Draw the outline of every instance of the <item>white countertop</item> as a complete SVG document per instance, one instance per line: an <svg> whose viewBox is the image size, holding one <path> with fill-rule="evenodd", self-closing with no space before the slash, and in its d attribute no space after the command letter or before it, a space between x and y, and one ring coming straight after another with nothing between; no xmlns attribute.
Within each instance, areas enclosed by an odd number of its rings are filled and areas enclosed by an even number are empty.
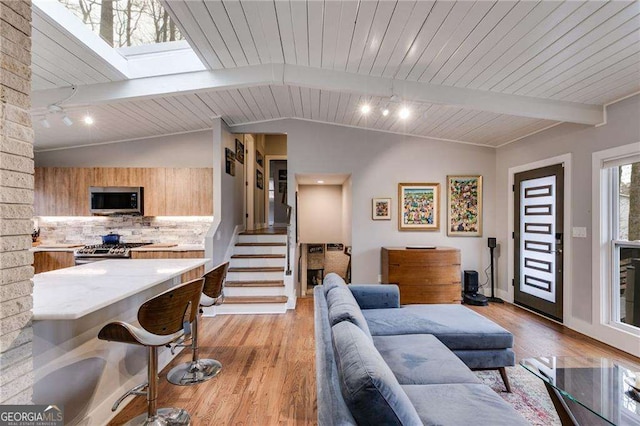
<svg viewBox="0 0 640 426"><path fill-rule="evenodd" d="M205 264L209 259L136 259L108 260L37 274L34 276L33 307L33 320L75 320L126 298Z"/></svg>
<svg viewBox="0 0 640 426"><path fill-rule="evenodd" d="M204 246L195 244L180 244L180 245L169 247L152 247L144 246L133 248L132 247L131 251L204 251Z"/></svg>
<svg viewBox="0 0 640 426"><path fill-rule="evenodd" d="M131 251L204 251L205 249L203 245L193 244L180 244L180 245L169 247L147 247L143 246L131 249ZM82 247L82 246L70 248L64 247L49 247L45 246L40 246L32 247L29 251L36 252L73 252L78 249Z"/></svg>

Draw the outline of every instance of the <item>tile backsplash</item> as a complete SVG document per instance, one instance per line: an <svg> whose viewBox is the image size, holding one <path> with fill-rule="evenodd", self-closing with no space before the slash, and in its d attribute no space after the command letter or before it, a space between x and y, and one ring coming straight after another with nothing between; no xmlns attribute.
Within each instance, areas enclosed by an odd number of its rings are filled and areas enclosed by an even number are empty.
<svg viewBox="0 0 640 426"><path fill-rule="evenodd" d="M35 222L40 230L40 241L44 244L101 244L101 236L113 232L121 235L121 241L128 242L141 242L191 244L204 244L204 239L213 221L213 217L157 217L129 216L125 215L103 217L99 216L77 217L35 217Z"/></svg>

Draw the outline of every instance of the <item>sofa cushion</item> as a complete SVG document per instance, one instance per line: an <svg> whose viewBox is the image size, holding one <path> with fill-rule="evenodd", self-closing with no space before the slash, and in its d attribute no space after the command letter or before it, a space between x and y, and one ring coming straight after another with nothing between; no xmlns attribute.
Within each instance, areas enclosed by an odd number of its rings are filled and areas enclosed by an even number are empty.
<svg viewBox="0 0 640 426"><path fill-rule="evenodd" d="M368 325L356 301L348 288L336 288L327 295L328 312L329 322L332 326L343 321L348 321L360 327L370 340L372 337Z"/></svg>
<svg viewBox="0 0 640 426"><path fill-rule="evenodd" d="M324 277L322 286L325 296L334 288L342 287L347 288L345 281L340 276L335 273L329 273Z"/></svg>
<svg viewBox="0 0 640 426"><path fill-rule="evenodd" d="M451 350L492 349L501 349L513 347L513 335L506 330L488 319L461 305L449 304L432 304L430 305L406 305L396 309L371 309L362 311L372 335L427 334L433 334Z"/></svg>
<svg viewBox="0 0 640 426"><path fill-rule="evenodd" d="M387 365L373 345L361 329L349 322L344 321L332 326L333 345L341 383L342 394L357 424L414 425L422 425L416 410Z"/></svg>
<svg viewBox="0 0 640 426"><path fill-rule="evenodd" d="M393 284L352 284L348 286L361 309L400 308L400 298L398 285Z"/></svg>
<svg viewBox="0 0 640 426"><path fill-rule="evenodd" d="M480 383L480 381L458 357L453 353L433 335L414 334L412 335L382 336L373 336L373 343L395 376L401 384L430 384L453 383Z"/></svg>
<svg viewBox="0 0 640 426"><path fill-rule="evenodd" d="M422 422L426 425L450 425L454 426L465 425L522 426L530 424L489 387L482 384L439 384L437 385L403 385L402 388L415 407Z"/></svg>

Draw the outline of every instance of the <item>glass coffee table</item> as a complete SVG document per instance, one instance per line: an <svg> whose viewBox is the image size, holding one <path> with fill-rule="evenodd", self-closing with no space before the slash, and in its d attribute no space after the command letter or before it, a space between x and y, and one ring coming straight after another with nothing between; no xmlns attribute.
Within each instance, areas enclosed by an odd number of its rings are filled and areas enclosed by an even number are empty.
<svg viewBox="0 0 640 426"><path fill-rule="evenodd" d="M640 375L640 366L616 361L606 358L570 357L537 357L523 359L520 363L524 368L543 380L563 425L625 425L640 426L640 393L634 391L636 375Z"/></svg>

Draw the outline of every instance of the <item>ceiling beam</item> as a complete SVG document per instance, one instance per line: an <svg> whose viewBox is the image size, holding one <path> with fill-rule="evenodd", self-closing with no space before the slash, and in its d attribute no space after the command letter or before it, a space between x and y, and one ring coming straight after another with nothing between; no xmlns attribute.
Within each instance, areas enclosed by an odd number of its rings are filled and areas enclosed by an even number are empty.
<svg viewBox="0 0 640 426"><path fill-rule="evenodd" d="M604 108L600 106L485 91L363 75L339 71L284 64L266 64L254 66L143 78L117 82L103 83L78 87L78 92L65 107L125 101L217 90L224 90L269 85L289 85L370 96L390 97L395 94L405 101L447 105L470 109L531 118L591 125L604 123ZM43 108L68 96L68 88L37 91L32 94L33 109Z"/></svg>

